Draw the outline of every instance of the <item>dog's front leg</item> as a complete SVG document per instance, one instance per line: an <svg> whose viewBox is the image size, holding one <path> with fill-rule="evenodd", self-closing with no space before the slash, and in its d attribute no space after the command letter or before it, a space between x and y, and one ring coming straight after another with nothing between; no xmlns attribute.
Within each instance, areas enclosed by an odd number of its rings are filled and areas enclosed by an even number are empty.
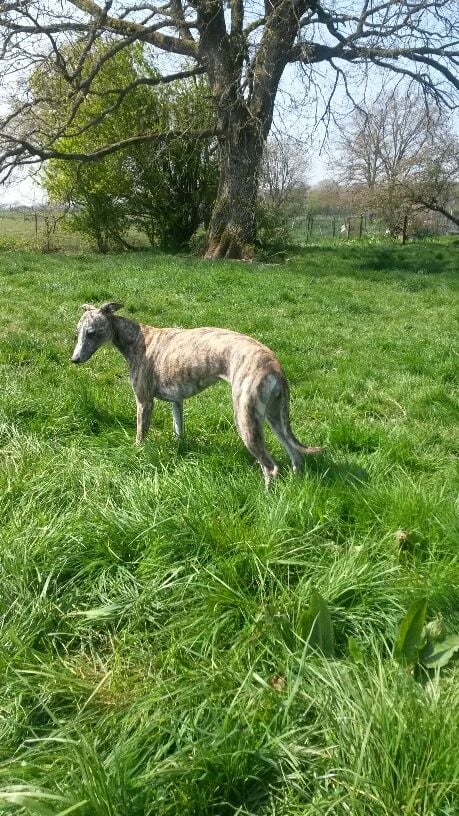
<svg viewBox="0 0 459 816"><path fill-rule="evenodd" d="M179 402L175 401L177 402L172 402L173 426L174 435L179 439L183 434L184 429L183 410L183 402Z"/></svg>
<svg viewBox="0 0 459 816"><path fill-rule="evenodd" d="M153 405L153 400L147 401L149 402L142 401L137 398L137 423L136 444L140 445L144 439L149 429L151 416Z"/></svg>

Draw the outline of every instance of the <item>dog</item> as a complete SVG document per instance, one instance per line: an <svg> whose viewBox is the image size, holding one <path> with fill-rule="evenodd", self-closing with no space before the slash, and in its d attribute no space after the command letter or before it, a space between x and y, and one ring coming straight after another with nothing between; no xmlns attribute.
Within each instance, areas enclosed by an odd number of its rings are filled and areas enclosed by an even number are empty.
<svg viewBox="0 0 459 816"><path fill-rule="evenodd" d="M115 314L123 306L119 303L111 302L98 307L84 303L84 312L77 326L77 343L71 359L74 364L84 364L103 344L112 343L128 361L131 382L137 405L137 424L136 443L141 444L149 428L154 398L170 402L172 407L174 433L178 437L183 435L183 402L221 379L230 384L236 428L245 446L260 464L267 488L278 473L278 467L266 448L263 433L263 423L265 419L288 453L294 472L300 471L305 456L320 453L322 448L304 446L292 433L289 417L289 386L281 365L272 351L251 337L222 328L208 327L190 329L172 328L158 328L138 323Z"/></svg>

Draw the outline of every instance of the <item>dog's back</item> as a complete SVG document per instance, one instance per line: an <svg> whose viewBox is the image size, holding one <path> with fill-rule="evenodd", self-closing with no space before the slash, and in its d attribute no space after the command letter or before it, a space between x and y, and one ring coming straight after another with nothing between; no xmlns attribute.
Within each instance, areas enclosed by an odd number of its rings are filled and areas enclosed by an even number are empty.
<svg viewBox="0 0 459 816"><path fill-rule="evenodd" d="M145 346L145 360L148 366L154 394L163 399L178 398L181 392L183 399L192 396L218 380L222 379L230 383L234 389L240 390L246 384L256 387L269 373L285 379L281 366L274 354L271 350L251 337L232 331L210 327L191 329L158 329L142 325L141 329Z"/></svg>

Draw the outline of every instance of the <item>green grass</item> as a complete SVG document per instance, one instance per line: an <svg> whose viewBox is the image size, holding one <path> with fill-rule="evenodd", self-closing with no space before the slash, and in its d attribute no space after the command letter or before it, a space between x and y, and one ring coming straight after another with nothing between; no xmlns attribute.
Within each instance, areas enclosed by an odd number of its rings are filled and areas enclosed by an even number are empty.
<svg viewBox="0 0 459 816"><path fill-rule="evenodd" d="M436 242L405 246L351 242L345 246L309 246L283 266L204 262L149 253L99 257L6 252L1 254L0 351L0 531L0 813L75 814L82 816L250 816L456 816L459 812L459 670L455 662L422 684L390 657L394 636L407 605L422 594L428 596L428 618L443 617L448 632L459 632L458 525L456 516L458 435L457 244ZM297 478L289 472L285 455L270 436L269 445L281 463L281 477L269 493L233 428L228 388L219 384L186 404L187 441L174 443L168 406L157 403L151 435L141 450L134 447L135 407L122 357L107 348L77 370L69 364L81 302L121 299L131 317L157 325L223 325L254 335L277 351L292 384L292 425L304 443L327 445L326 457ZM300 635L300 620L315 587L326 600L335 626L336 658L312 654ZM351 636L360 643L364 662L353 663L347 648ZM409 532L406 542L396 538L399 529Z"/></svg>

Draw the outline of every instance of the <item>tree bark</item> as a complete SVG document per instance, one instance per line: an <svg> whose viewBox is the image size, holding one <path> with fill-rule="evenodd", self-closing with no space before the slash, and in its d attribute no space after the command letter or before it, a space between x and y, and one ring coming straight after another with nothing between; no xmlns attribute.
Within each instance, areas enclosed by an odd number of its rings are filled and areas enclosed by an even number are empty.
<svg viewBox="0 0 459 816"><path fill-rule="evenodd" d="M200 51L206 63L208 77L214 101L219 146L220 172L218 189L209 227L206 258L231 258L240 259L251 255L250 246L256 239L256 203L263 150L271 125L276 94L280 80L298 31L298 21L305 8L305 0L273 0L267 11L266 23L258 51L248 70L248 94L244 96L242 78L244 61L248 58L247 41L243 33L243 7L240 0L231 0L231 31L227 32L222 0L194 0L200 34Z"/></svg>
<svg viewBox="0 0 459 816"><path fill-rule="evenodd" d="M220 160L220 172L218 190L212 213L208 234L208 244L205 257L210 259L225 258L237 259L250 258L252 253L252 246L256 238L256 205L259 174L263 150L263 142L257 129L241 119L237 125L221 139L219 144Z"/></svg>

